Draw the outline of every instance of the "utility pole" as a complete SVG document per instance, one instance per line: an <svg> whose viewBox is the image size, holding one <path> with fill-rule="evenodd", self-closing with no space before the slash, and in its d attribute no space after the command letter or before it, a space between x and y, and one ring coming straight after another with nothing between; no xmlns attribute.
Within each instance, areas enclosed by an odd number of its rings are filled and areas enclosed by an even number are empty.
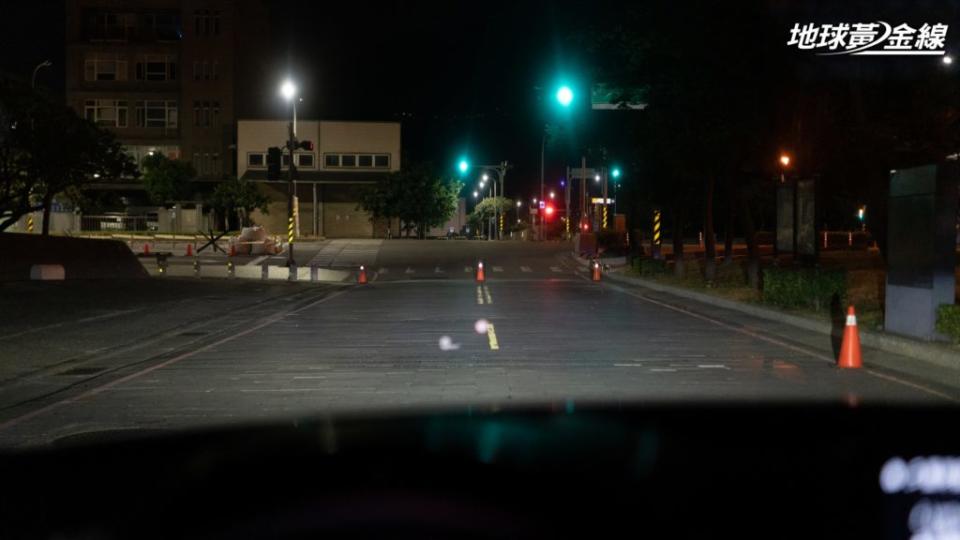
<svg viewBox="0 0 960 540"><path fill-rule="evenodd" d="M288 239L288 252L287 265L290 270L291 276L296 276L296 263L294 259L294 196L295 184L294 180L296 172L295 160L294 158L297 145L296 136L296 100L293 98L292 103L293 108L292 119L289 125L287 147L289 155L288 178L288 227L287 231Z"/></svg>
<svg viewBox="0 0 960 540"><path fill-rule="evenodd" d="M543 131L541 144L540 177L540 190L539 199L540 201L544 200L545 150L545 146L547 135L547 125L545 125ZM537 229L538 233L538 238L541 242L543 239L543 222L544 224L543 215L542 217L539 211L537 215L538 227Z"/></svg>
<svg viewBox="0 0 960 540"><path fill-rule="evenodd" d="M602 229L606 229L608 226L608 187L609 179L607 173L607 168L603 166L601 174L603 178L603 202Z"/></svg>
<svg viewBox="0 0 960 540"><path fill-rule="evenodd" d="M580 228L582 233L582 223L585 223L586 213L586 183L587 179L586 170L586 160L585 156L582 156L581 161L581 179L580 202L580 220L577 227Z"/></svg>
<svg viewBox="0 0 960 540"><path fill-rule="evenodd" d="M570 224L571 218L570 207L571 197L572 179L570 175L570 167L567 165L566 170L564 191L565 205L565 236L568 241L570 238Z"/></svg>

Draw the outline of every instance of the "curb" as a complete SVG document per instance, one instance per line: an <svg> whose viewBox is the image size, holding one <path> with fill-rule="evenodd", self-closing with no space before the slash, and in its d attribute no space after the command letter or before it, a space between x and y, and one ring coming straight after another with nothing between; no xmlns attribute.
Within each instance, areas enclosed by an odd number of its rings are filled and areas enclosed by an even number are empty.
<svg viewBox="0 0 960 540"><path fill-rule="evenodd" d="M793 326L833 337L834 330L831 324L781 312L771 309L726 299L674 286L662 284L641 278L621 275L614 271L604 273L607 278L617 282L634 285L696 301L713 306L736 311L760 318ZM862 345L888 352L909 357L941 368L956 369L960 368L960 351L952 350L946 346L911 340L907 338L860 329L859 336ZM873 362L878 365L903 370L903 365L889 365L885 362ZM582 265L589 264L573 255L577 263Z"/></svg>

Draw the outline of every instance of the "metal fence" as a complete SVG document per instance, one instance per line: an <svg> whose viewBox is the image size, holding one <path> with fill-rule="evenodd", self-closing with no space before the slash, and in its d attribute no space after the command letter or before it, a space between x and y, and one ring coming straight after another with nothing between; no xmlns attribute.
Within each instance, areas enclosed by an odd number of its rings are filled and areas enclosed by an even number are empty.
<svg viewBox="0 0 960 540"><path fill-rule="evenodd" d="M109 232L132 231L157 231L157 226L156 220L152 224L147 216L107 215L92 216L90 215L82 215L80 221L80 230L83 232Z"/></svg>

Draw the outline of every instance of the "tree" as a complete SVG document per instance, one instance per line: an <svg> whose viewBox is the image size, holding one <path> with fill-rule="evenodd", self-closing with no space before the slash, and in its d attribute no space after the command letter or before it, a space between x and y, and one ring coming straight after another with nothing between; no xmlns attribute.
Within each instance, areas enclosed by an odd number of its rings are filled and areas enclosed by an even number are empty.
<svg viewBox="0 0 960 540"><path fill-rule="evenodd" d="M44 210L42 229L44 235L49 234L50 214L53 198L64 192L78 192L89 183L137 175L137 170L133 161L111 133L80 117L71 109L38 93L21 83L7 79L0 82L0 204L0 231L10 227L23 215L38 210Z"/></svg>
<svg viewBox="0 0 960 540"><path fill-rule="evenodd" d="M142 180L150 198L154 203L159 204L187 199L192 195L190 182L196 175L194 168L189 162L181 160L172 160L159 153L155 153L143 159L143 167L144 171Z"/></svg>
<svg viewBox="0 0 960 540"><path fill-rule="evenodd" d="M461 184L457 181L437 175L425 164L415 164L405 169L391 174L366 190L361 196L359 207L371 214L371 220L399 218L402 222L407 235L416 229L418 238L424 238L428 228L441 225L448 220L456 209Z"/></svg>
<svg viewBox="0 0 960 540"><path fill-rule="evenodd" d="M258 190L254 183L236 178L228 178L217 185L208 202L224 216L226 230L230 230L230 216L236 214L239 219L240 226L245 227L252 225L250 214L255 210L259 210L263 213L268 213L269 198Z"/></svg>

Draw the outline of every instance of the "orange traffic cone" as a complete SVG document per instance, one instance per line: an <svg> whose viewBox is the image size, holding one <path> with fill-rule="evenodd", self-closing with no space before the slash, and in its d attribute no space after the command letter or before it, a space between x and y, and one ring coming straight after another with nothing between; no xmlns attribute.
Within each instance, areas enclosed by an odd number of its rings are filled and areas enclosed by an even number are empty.
<svg viewBox="0 0 960 540"><path fill-rule="evenodd" d="M593 261L592 266L592 281L601 281L601 272L600 263L597 261Z"/></svg>
<svg viewBox="0 0 960 540"><path fill-rule="evenodd" d="M236 256L236 246L235 244L231 244L230 247L229 256L231 257Z"/></svg>
<svg viewBox="0 0 960 540"><path fill-rule="evenodd" d="M368 282L366 273L365 268L362 264L359 269L358 281L358 284L365 284Z"/></svg>
<svg viewBox="0 0 960 540"><path fill-rule="evenodd" d="M193 255L193 245L188 243L186 249L186 256L188 256L188 257Z"/></svg>
<svg viewBox="0 0 960 540"><path fill-rule="evenodd" d="M485 282L485 277L484 266L482 261L480 261L477 266L476 277L476 282Z"/></svg>
<svg viewBox="0 0 960 540"><path fill-rule="evenodd" d="M143 250L143 254L145 255L149 255L150 253L150 248L149 243L144 243Z"/></svg>
<svg viewBox="0 0 960 540"><path fill-rule="evenodd" d="M854 307L851 305L848 310L842 343L838 360L838 366L842 368L862 368L862 360L860 343Z"/></svg>

